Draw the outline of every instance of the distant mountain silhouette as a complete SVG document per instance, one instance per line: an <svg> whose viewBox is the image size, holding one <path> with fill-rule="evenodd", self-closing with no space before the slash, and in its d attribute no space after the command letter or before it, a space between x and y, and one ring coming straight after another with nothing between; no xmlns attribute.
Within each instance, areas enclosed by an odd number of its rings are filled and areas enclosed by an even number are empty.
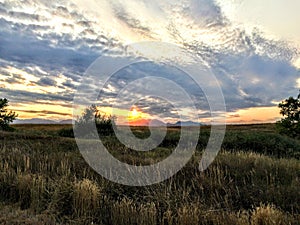
<svg viewBox="0 0 300 225"><path fill-rule="evenodd" d="M172 127L187 126L201 126L201 123L190 121L178 121L175 123L168 123L167 125L168 127Z"/></svg>
<svg viewBox="0 0 300 225"><path fill-rule="evenodd" d="M190 121L178 121L175 123L167 123L167 124L160 120L154 119L155 120L143 119L139 119L141 120L136 120L132 122L129 123L130 126L147 126L160 127L165 126L172 127L189 126L198 126L202 125L201 123Z"/></svg>
<svg viewBox="0 0 300 225"><path fill-rule="evenodd" d="M153 127L157 126L156 127L166 126L166 124L160 120L154 119L155 120L151 120L149 123L149 126L155 126Z"/></svg>
<svg viewBox="0 0 300 225"><path fill-rule="evenodd" d="M13 122L13 124L72 124L72 120L71 119L59 121L50 120L46 119L33 118L31 119L18 119Z"/></svg>
<svg viewBox="0 0 300 225"><path fill-rule="evenodd" d="M137 120L130 122L129 123L130 126L144 126L161 127L166 126L171 127L190 126L198 126L202 125L201 123L190 121L178 121L175 123L167 123L167 124L160 120L156 119L151 120L149 119L141 119ZM63 120L59 121L50 120L46 119L33 118L31 119L18 119L13 122L13 124L72 124L72 119Z"/></svg>
<svg viewBox="0 0 300 225"><path fill-rule="evenodd" d="M66 120L62 120L58 123L63 124L72 124L72 119L68 119Z"/></svg>
<svg viewBox="0 0 300 225"><path fill-rule="evenodd" d="M58 122L52 120L42 119L37 118L33 118L31 119L18 119L13 122L13 124L57 124Z"/></svg>

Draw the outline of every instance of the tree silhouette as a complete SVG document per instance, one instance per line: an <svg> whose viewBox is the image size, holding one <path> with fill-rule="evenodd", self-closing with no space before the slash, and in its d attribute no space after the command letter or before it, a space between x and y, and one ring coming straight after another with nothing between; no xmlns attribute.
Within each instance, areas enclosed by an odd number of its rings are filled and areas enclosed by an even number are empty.
<svg viewBox="0 0 300 225"><path fill-rule="evenodd" d="M8 125L15 120L18 115L14 112L12 111L8 111L7 106L8 108L8 102L9 102L5 97L4 99L0 98L0 129L3 130L7 131L11 131L14 129Z"/></svg>
<svg viewBox="0 0 300 225"><path fill-rule="evenodd" d="M300 90L297 98L290 97L281 102L278 106L281 108L280 113L284 118L277 122L277 128L279 132L287 135L292 137L296 137L299 138L300 136Z"/></svg>
<svg viewBox="0 0 300 225"><path fill-rule="evenodd" d="M91 105L91 106L86 108L83 113L81 117L79 117L77 121L75 123L75 128L78 132L76 133L80 136L83 136L87 134L91 136L91 131L93 130L93 126L96 126L96 128L98 135L106 136L113 135L114 133L113 126L115 122L115 117L111 116L102 115L95 105Z"/></svg>

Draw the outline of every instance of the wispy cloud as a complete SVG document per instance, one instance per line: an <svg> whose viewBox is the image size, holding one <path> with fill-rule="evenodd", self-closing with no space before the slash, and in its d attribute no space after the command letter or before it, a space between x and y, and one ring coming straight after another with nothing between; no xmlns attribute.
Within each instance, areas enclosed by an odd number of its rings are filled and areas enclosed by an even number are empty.
<svg viewBox="0 0 300 225"><path fill-rule="evenodd" d="M250 32L244 27L235 25L225 14L221 5L212 0L124 1L82 1L78 0L68 1L4 1L0 3L0 80L1 94L11 100L13 104L21 102L30 104L31 99L50 101L64 101L71 104L76 87L80 84L81 77L91 63L108 49L118 47L120 51L127 43L145 40L159 40L179 44L211 67L219 81L223 91L228 111L232 112L253 107L273 106L277 102L289 95L293 95L297 90L300 73L293 63L299 56L299 50L290 43L286 41L273 40L265 35L263 30L255 29ZM198 109L206 112L208 107L203 94L189 79L174 75L174 71L166 71L153 65L148 68L180 83L196 101ZM135 77L131 72L123 71L118 78L107 84L103 104L108 105L112 103L117 91ZM172 107L162 101L158 103L153 100L148 99L147 104L139 104L147 112L155 112L161 116L172 117ZM15 72L8 72L8 67L16 68Z"/></svg>

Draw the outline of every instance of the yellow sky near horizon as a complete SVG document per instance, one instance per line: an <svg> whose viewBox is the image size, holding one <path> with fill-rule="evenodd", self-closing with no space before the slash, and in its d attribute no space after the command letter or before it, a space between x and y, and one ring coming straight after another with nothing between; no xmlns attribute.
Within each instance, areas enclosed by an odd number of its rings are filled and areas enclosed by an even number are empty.
<svg viewBox="0 0 300 225"><path fill-rule="evenodd" d="M23 119L40 118L59 121L64 120L72 119L72 110L71 106L62 106L57 103L57 105L53 104L49 105L46 103L42 104L40 103L28 105L26 104L21 104L17 106L11 103L9 109L15 111L19 114L18 119L25 120ZM226 112L226 123L231 124L237 124L260 123L271 123L275 122L280 119L281 116L279 112L281 110L276 106L272 106L268 107L254 107L237 110L236 112ZM134 123L135 120L138 121L142 119L149 120L153 119L153 115L148 114L143 112L139 109L128 111L128 110L106 107L104 107L99 109L103 115L114 115L117 119L118 124ZM210 120L210 118L204 118L199 120L201 122L208 123ZM178 121L165 121L162 118L161 121L174 123Z"/></svg>

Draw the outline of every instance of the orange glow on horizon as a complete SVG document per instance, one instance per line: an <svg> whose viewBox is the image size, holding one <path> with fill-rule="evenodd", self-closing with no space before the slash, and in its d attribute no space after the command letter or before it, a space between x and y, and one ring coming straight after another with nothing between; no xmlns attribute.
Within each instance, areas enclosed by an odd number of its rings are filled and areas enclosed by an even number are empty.
<svg viewBox="0 0 300 225"><path fill-rule="evenodd" d="M54 102L50 102L46 101L33 104L21 103L11 103L9 109L15 111L19 115L18 119L28 119L37 118L41 119L62 120L72 119L72 105L67 105L60 101ZM242 109L238 110L234 112L228 112L226 116L226 123L231 124L239 124L264 123L275 122L281 118L280 112L279 114L280 109L276 106L270 107L257 107ZM129 124L133 126L147 126L154 117L155 116L144 112L138 107L134 106L129 110L116 108L106 107L99 107L100 114L110 116L115 116L117 124L122 125ZM202 118L203 123L209 122L210 118ZM168 122L173 123L178 122L176 121L168 120ZM162 121L165 121L161 118L156 118Z"/></svg>
<svg viewBox="0 0 300 225"><path fill-rule="evenodd" d="M228 113L227 117L226 119L227 123L234 123L238 124L245 123L249 124L254 123L270 123L274 122L280 118L281 118L280 111L280 109L276 106L272 106L270 107L256 107L244 109L237 110L235 113Z"/></svg>

